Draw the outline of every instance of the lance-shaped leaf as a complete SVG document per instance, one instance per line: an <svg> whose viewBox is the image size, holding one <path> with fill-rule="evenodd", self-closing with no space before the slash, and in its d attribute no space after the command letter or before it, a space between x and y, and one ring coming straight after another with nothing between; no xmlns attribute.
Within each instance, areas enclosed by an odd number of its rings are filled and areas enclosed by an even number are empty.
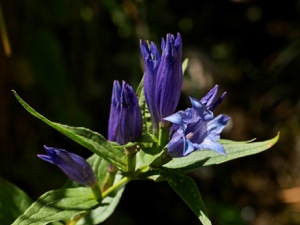
<svg viewBox="0 0 300 225"><path fill-rule="evenodd" d="M17 99L26 110L34 116L53 128L65 135L74 141L80 144L106 160L112 164L116 166L121 170L126 170L126 159L124 151L113 147L103 136L98 133L83 127L74 127L53 122L49 120L40 114L31 107L14 91L13 92Z"/></svg>
<svg viewBox="0 0 300 225"><path fill-rule="evenodd" d="M113 213L117 206L120 200L124 190L126 186L124 186L119 189L112 195L110 195L103 199L102 204L95 208L94 208L80 218L76 225L87 224L98 224L104 221ZM95 154L87 159L93 169L93 170L101 188L104 186L106 179L109 164L107 161ZM75 182L68 182L64 187L76 187L79 185ZM117 173L114 183L119 182L122 178L121 174Z"/></svg>
<svg viewBox="0 0 300 225"><path fill-rule="evenodd" d="M255 154L266 150L270 148L277 142L279 138L279 134L272 139L260 142L238 142L226 140L219 140L224 147L226 151L226 155L221 155L212 151L205 151L207 150L200 151L196 151L189 155L185 157L175 158L170 162L163 166L169 168L176 169L180 169L181 172L187 172L199 168L203 166L208 166L210 165L223 163L227 161Z"/></svg>
<svg viewBox="0 0 300 225"><path fill-rule="evenodd" d="M98 224L104 221L113 213L117 206L120 200L122 195L125 188L125 186L121 187L123 188L117 190L117 193L113 193L115 194L107 197L103 199L102 204L98 207L90 211L81 219L75 224L77 225L96 224ZM117 174L117 175L115 179L115 183L117 183L122 178L121 174Z"/></svg>
<svg viewBox="0 0 300 225"><path fill-rule="evenodd" d="M85 213L93 207L99 204L94 197L92 192L90 188L82 187L75 188L54 190L47 192L40 197L26 210L24 214L17 218L12 225L43 225L47 224L51 222L62 221L66 221L80 214Z"/></svg>
<svg viewBox="0 0 300 225"><path fill-rule="evenodd" d="M183 174L175 172L175 171L168 170L165 175L166 179L169 184L174 190L190 208L196 215L203 225L211 225L211 223L208 217L205 206L198 188L196 184L193 179Z"/></svg>
<svg viewBox="0 0 300 225"><path fill-rule="evenodd" d="M0 177L0 224L10 224L30 206L31 202L31 201L27 194L17 187L8 181Z"/></svg>

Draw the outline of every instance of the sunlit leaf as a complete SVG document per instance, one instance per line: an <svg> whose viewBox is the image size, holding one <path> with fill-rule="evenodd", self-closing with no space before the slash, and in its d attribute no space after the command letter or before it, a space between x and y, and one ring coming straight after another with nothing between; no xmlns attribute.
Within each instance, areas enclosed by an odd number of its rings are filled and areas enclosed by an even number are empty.
<svg viewBox="0 0 300 225"><path fill-rule="evenodd" d="M163 166L168 168L179 169L183 172L187 172L198 168L202 166L208 166L210 165L224 163L224 162L243 157L259 153L270 148L277 142L279 138L279 134L272 139L264 141L258 142L239 142L223 140L222 143L226 151L227 155L222 155L210 150L196 151L189 155L185 157L175 158L170 162Z"/></svg>
<svg viewBox="0 0 300 225"><path fill-rule="evenodd" d="M57 221L65 221L75 216L87 212L91 208L99 204L94 197L92 192L90 188L78 187L79 188L74 188L54 190L47 192L40 197L26 210L24 214L19 217L12 225L42 225Z"/></svg>
<svg viewBox="0 0 300 225"><path fill-rule="evenodd" d="M113 147L103 136L98 133L83 127L74 127L53 122L49 120L40 114L32 108L13 90L14 95L25 109L34 116L53 128L62 133L74 141L80 144L106 160L117 167L122 170L126 170L126 159L124 151Z"/></svg>
<svg viewBox="0 0 300 225"><path fill-rule="evenodd" d="M103 200L101 205L95 209L92 210L76 223L76 225L96 224L98 224L104 221L113 213L119 202L123 193L125 186L124 186L116 192L114 196L108 196ZM115 181L115 183L119 181L122 177L120 174L117 174Z"/></svg>
<svg viewBox="0 0 300 225"><path fill-rule="evenodd" d="M193 179L183 174L168 170L166 175L166 179L169 184L174 190L190 208L196 215L199 219L203 225L211 225L211 223L207 215L206 209L200 193L198 188Z"/></svg>

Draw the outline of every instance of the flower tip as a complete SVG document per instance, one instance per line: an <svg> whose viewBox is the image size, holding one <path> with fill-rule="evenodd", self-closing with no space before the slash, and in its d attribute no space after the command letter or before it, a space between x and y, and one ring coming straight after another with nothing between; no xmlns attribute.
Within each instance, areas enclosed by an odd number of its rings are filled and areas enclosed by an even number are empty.
<svg viewBox="0 0 300 225"><path fill-rule="evenodd" d="M52 164L55 164L52 158L48 155L38 154L37 157L42 160L43 160Z"/></svg>
<svg viewBox="0 0 300 225"><path fill-rule="evenodd" d="M226 96L227 92L225 91L221 96L220 98L222 99Z"/></svg>
<svg viewBox="0 0 300 225"><path fill-rule="evenodd" d="M179 41L182 42L181 34L178 32L177 31L176 41L179 42Z"/></svg>
<svg viewBox="0 0 300 225"><path fill-rule="evenodd" d="M226 123L230 120L230 116L224 115L223 116L223 122L224 120L223 124L228 124Z"/></svg>
<svg viewBox="0 0 300 225"><path fill-rule="evenodd" d="M217 152L224 156L226 156L227 155L225 150L221 152Z"/></svg>
<svg viewBox="0 0 300 225"><path fill-rule="evenodd" d="M44 148L47 153L50 157L52 157L57 154L55 151L56 150L52 147L49 147L45 145L43 145Z"/></svg>

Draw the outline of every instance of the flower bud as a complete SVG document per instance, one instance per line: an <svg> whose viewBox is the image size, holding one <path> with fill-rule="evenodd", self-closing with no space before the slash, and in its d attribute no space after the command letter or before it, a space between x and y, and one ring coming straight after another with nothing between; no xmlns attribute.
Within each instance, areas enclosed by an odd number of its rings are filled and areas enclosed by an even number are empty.
<svg viewBox="0 0 300 225"><path fill-rule="evenodd" d="M111 102L110 115L109 119L108 132L108 140L116 142L123 145L141 136L143 123L142 118L141 111L138 104L138 100L136 95L134 91L131 86L122 81L122 87L118 81L114 81Z"/></svg>
<svg viewBox="0 0 300 225"><path fill-rule="evenodd" d="M87 162L87 161L78 155L74 154L62 149L52 148L53 147L48 147L44 145L44 147L48 155L43 155L39 154L38 157L43 160L53 164L59 167L70 179L79 183L83 185L93 187L97 185L97 182L93 171L91 167Z"/></svg>
<svg viewBox="0 0 300 225"><path fill-rule="evenodd" d="M140 41L140 49L145 63L144 86L145 99L152 118L152 125L154 130L157 131L159 127L159 123L163 121L164 118L172 114L176 109L180 96L182 85L182 42L180 34L178 33L176 39L172 34L167 34L166 41L163 38L161 45L162 52L161 56L156 46L153 42L149 43L145 41Z"/></svg>

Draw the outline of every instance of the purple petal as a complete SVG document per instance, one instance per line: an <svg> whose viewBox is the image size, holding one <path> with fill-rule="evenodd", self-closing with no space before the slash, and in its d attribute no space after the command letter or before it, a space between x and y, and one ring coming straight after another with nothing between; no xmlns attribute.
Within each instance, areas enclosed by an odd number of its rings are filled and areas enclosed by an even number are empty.
<svg viewBox="0 0 300 225"><path fill-rule="evenodd" d="M141 111L138 104L138 100L134 91L131 86L126 83L127 82L122 81L122 86L120 86L119 82L115 80L113 87L112 97L108 131L108 140L116 142L122 145L134 140L140 136L142 132L142 128L143 124L142 118Z"/></svg>
<svg viewBox="0 0 300 225"><path fill-rule="evenodd" d="M207 108L212 111L222 102L226 94L226 92L223 93L220 98L217 99L218 87L218 85L216 85L199 101L203 104L206 105Z"/></svg>
<svg viewBox="0 0 300 225"><path fill-rule="evenodd" d="M182 67L181 63L182 53L182 43L180 35L178 34L176 40L172 34L167 34L166 40L162 39L161 47L162 51L161 56L158 51L157 46L153 43L150 44L150 49L145 43L141 41L141 52L143 56L145 64L144 85L144 92L146 101L152 120L153 129L157 131L159 127L159 123L166 117L174 113L178 103L182 86Z"/></svg>
<svg viewBox="0 0 300 225"><path fill-rule="evenodd" d="M213 106L212 105L214 102L217 95L218 89L218 85L216 85L199 101L203 104L208 106L207 107Z"/></svg>
<svg viewBox="0 0 300 225"><path fill-rule="evenodd" d="M48 147L44 145L44 147L48 155L38 155L39 158L46 161L58 166L70 179L79 183L83 185L90 186L98 185L93 171L91 167L86 161L86 160L79 156L75 154L66 151L66 150L49 147Z"/></svg>
<svg viewBox="0 0 300 225"><path fill-rule="evenodd" d="M167 150L169 155L174 158L177 157L182 157L184 155L185 145L185 137L177 132L172 136L172 138L168 144L167 146Z"/></svg>
<svg viewBox="0 0 300 225"><path fill-rule="evenodd" d="M207 129L210 133L219 134L220 134L222 130L223 130L230 118L231 117L229 117L225 115L221 114L222 115L219 115L215 118L213 120L209 121L207 125Z"/></svg>
<svg viewBox="0 0 300 225"><path fill-rule="evenodd" d="M192 142L187 139L185 139L184 152L182 156L180 157L185 156L187 156L188 155L194 151L194 147Z"/></svg>
<svg viewBox="0 0 300 225"><path fill-rule="evenodd" d="M200 144L194 144L197 149L202 150L206 149L208 150L212 150L220 154L225 155L226 155L226 152L223 146L219 143L213 140L211 140L208 138L206 138L204 142Z"/></svg>
<svg viewBox="0 0 300 225"><path fill-rule="evenodd" d="M183 124L183 119L182 114L181 112L183 111L180 111L176 113L164 118L164 120L166 120L173 123L174 124L180 125Z"/></svg>
<svg viewBox="0 0 300 225"><path fill-rule="evenodd" d="M190 100L192 104L192 107L198 112L198 116L204 121L209 120L213 118L213 114L212 111L208 110L208 108L203 104L199 101L198 100L191 97L190 96Z"/></svg>

